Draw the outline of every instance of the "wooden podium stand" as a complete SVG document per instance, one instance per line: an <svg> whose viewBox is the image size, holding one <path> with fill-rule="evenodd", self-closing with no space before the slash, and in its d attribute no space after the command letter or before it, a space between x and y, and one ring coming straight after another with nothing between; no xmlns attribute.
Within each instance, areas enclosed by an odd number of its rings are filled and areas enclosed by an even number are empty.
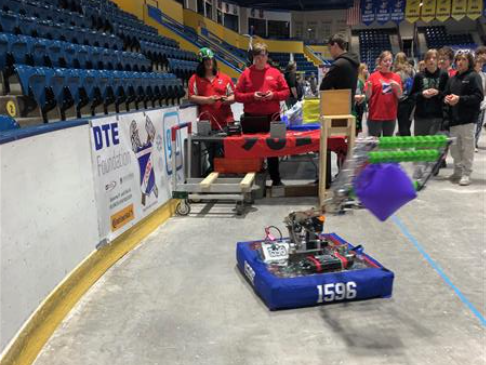
<svg viewBox="0 0 486 365"><path fill-rule="evenodd" d="M356 133L356 122L355 117L351 113L351 90L333 90L321 91L320 96L320 121L321 125L320 146L319 177L319 204L322 209L326 196L327 146L327 138L334 135L344 135L347 137L348 155L350 154L354 146L354 142Z"/></svg>

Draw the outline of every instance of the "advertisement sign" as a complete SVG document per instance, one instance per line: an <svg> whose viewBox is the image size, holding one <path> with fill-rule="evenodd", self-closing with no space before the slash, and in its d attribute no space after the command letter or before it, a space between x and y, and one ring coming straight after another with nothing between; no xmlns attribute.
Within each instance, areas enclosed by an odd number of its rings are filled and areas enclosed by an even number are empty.
<svg viewBox="0 0 486 365"><path fill-rule="evenodd" d="M398 23L402 22L405 18L405 0L391 0L389 1L390 9L390 16L392 21L398 24Z"/></svg>
<svg viewBox="0 0 486 365"><path fill-rule="evenodd" d="M452 18L456 20L460 20L464 18L466 14L467 6L467 0L453 0L452 3L452 10L451 14Z"/></svg>
<svg viewBox="0 0 486 365"><path fill-rule="evenodd" d="M411 23L414 23L419 20L420 14L420 4L423 2L420 0L407 0L405 14L406 12L406 20Z"/></svg>
<svg viewBox="0 0 486 365"><path fill-rule="evenodd" d="M423 0L423 3L421 13L421 17L422 21L427 22L429 22L435 19L436 11L436 0Z"/></svg>
<svg viewBox="0 0 486 365"><path fill-rule="evenodd" d="M467 15L470 19L474 20L478 19L481 15L483 11L483 1L481 0L468 0L467 9Z"/></svg>
<svg viewBox="0 0 486 365"><path fill-rule="evenodd" d="M442 22L444 22L450 18L451 12L451 1L453 0L437 0L436 17L436 19Z"/></svg>
<svg viewBox="0 0 486 365"><path fill-rule="evenodd" d="M176 171L179 182L184 180L183 172L182 135L178 138L176 151L172 151L171 142L171 126L179 124L179 113L176 107L145 112L128 113L105 118L91 120L92 163L93 161L95 190L99 220L100 235L111 241L168 201L171 197L171 176L174 172L170 161L174 155L176 159Z"/></svg>
<svg viewBox="0 0 486 365"><path fill-rule="evenodd" d="M376 12L376 19L378 23L383 24L387 23L391 18L391 15L389 7L389 0L378 0L378 6Z"/></svg>
<svg viewBox="0 0 486 365"><path fill-rule="evenodd" d="M370 25L374 22L376 18L375 9L375 5L373 0L362 0L361 7L362 16L361 17L362 22L366 25Z"/></svg>

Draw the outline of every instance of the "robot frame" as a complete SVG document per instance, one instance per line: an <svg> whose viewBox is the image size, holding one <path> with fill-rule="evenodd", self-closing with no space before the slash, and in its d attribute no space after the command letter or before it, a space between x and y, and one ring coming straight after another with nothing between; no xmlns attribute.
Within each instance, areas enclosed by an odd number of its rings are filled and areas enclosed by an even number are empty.
<svg viewBox="0 0 486 365"><path fill-rule="evenodd" d="M454 140L444 135L433 136L397 137L369 137L357 139L351 154L333 183L329 192L329 197L319 209L314 208L304 211L292 212L283 220L289 233L289 239L276 239L270 235L270 227L266 227L266 235L261 247L263 260L267 265L292 266L304 274L341 271L353 268L362 250L361 246L351 249L344 245L338 245L331 241L323 234L325 218L325 214L345 214L348 209L365 207L382 221L387 218L402 206L415 197L417 192L422 190L433 175L437 174L441 164L447 155L448 149ZM416 165L414 175L417 179L411 180L400 166L400 162L412 162ZM373 195L368 187L377 183L379 194ZM366 180L365 189L361 180Z"/></svg>

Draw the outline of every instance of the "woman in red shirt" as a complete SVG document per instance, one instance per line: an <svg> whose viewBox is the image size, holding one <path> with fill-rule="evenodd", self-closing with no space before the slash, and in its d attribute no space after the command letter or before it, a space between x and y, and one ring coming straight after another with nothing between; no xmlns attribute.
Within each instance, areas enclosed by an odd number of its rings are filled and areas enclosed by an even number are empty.
<svg viewBox="0 0 486 365"><path fill-rule="evenodd" d="M401 79L399 75L390 71L393 62L391 52L385 51L379 55L379 70L373 73L367 81L365 89L366 95L369 101L368 130L369 135L378 137L382 136L392 136L395 130L398 105L398 101L402 94L402 86Z"/></svg>
<svg viewBox="0 0 486 365"><path fill-rule="evenodd" d="M198 105L198 114L200 119L205 120L210 120L211 124L213 130L220 130L228 124L234 122L233 114L230 105L235 102L234 91L235 87L230 77L218 71L216 61L214 58L214 53L208 48L203 48L199 51L198 58L200 63L197 68L196 73L190 77L188 88L189 101Z"/></svg>

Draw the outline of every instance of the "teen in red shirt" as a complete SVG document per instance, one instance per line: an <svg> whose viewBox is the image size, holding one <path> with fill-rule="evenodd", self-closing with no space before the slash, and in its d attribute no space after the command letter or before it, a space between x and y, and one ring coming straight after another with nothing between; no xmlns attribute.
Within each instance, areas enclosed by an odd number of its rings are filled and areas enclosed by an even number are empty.
<svg viewBox="0 0 486 365"><path fill-rule="evenodd" d="M442 47L439 51L439 68L447 72L449 76L449 78L451 78L457 74L457 70L455 70L452 66L454 58L454 52L451 48L446 46L447 47Z"/></svg>
<svg viewBox="0 0 486 365"><path fill-rule="evenodd" d="M253 58L253 65L243 71L236 86L235 95L235 100L244 104L244 112L245 116L263 117L270 121L275 121L280 120L280 102L288 99L290 92L284 77L280 71L272 67L267 64L268 58L267 45L258 43L254 45L252 52ZM272 186L276 186L283 185L280 178L278 157L272 157L267 159L268 171L272 180Z"/></svg>
<svg viewBox="0 0 486 365"><path fill-rule="evenodd" d="M230 104L234 103L234 85L230 77L218 71L216 61L214 58L214 54L209 48L202 48L198 55L200 63L197 68L196 73L192 75L189 81L188 90L189 100L198 105L198 115L201 120L211 120L211 125L213 130L220 130L228 124L234 122L234 118L231 109Z"/></svg>
<svg viewBox="0 0 486 365"><path fill-rule="evenodd" d="M265 47L265 50L254 55L254 64L243 71L236 86L235 95L236 101L244 104L244 110L245 114L256 115L271 115L275 113L280 113L280 102L288 99L290 92L284 77L278 69L274 68L267 64L268 54ZM255 44L254 52L259 49Z"/></svg>
<svg viewBox="0 0 486 365"><path fill-rule="evenodd" d="M402 94L402 86L401 79L399 75L390 71L392 64L392 54L388 51L383 51L379 58L379 63L380 69L372 74L367 81L365 90L369 103L368 129L369 135L378 137L382 135L387 136L392 136L394 132L396 123L398 105L398 101Z"/></svg>

